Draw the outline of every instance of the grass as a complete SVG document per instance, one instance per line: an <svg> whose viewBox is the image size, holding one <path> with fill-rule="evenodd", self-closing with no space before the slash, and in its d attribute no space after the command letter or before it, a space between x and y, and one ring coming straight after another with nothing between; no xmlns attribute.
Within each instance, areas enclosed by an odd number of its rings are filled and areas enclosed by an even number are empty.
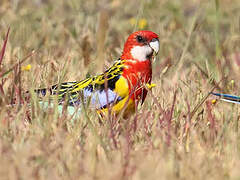
<svg viewBox="0 0 240 180"><path fill-rule="evenodd" d="M119 0L106 1L82 0L59 1L47 0L1 1L0 12L0 83L0 179L188 179L240 179L240 155L239 106L222 102L212 103L213 97L207 94L212 90L239 95L240 87L238 82L240 74L239 68L240 52L240 2L236 0L227 0L203 1L175 0L171 1L163 0L133 1ZM101 72L120 56L124 41L130 33L141 28L148 29L160 34L160 52L153 66L153 81L157 85L148 96L144 104L134 115L127 119L119 118L100 119L94 110L89 109L79 118L73 119L65 114L58 114L54 107L44 111L39 108L36 97L30 99L31 107L21 95L24 91L49 86L58 82L79 80L91 75ZM13 101L17 102L16 106L8 106Z"/></svg>

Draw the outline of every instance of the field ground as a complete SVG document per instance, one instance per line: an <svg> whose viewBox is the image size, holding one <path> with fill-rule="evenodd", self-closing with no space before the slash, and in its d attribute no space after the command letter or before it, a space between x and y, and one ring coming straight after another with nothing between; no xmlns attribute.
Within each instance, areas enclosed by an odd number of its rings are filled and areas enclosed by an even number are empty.
<svg viewBox="0 0 240 180"><path fill-rule="evenodd" d="M240 0L217 0L213 1L203 0L107 0L100 1L94 0L60 0L56 1L52 0L0 0L0 48L3 46L7 31L10 26L9 36L0 70L1 77L0 90L0 179L130 179L134 180L169 179L240 179L240 125L239 120L240 106L219 101L214 104L212 95L204 99L215 86L215 92L224 92L239 95L240 91L239 79L240 75ZM57 114L53 107L43 111L38 108L35 97L31 99L30 114L28 104L9 106L14 97L19 101L21 92L37 88L49 86L58 82L78 80L102 71L120 56L124 41L131 32L140 29L147 29L158 33L160 37L160 52L153 66L153 81L157 85L148 96L144 106L134 115L128 119L118 118L108 118L100 120L95 111L89 110L80 117L74 120L64 114ZM25 60L20 67L16 66L21 60ZM2 74L13 67L9 73Z"/></svg>

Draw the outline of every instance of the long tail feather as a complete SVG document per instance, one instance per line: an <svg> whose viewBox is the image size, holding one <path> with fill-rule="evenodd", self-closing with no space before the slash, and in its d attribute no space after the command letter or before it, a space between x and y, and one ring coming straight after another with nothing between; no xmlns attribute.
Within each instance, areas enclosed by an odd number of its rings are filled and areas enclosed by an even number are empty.
<svg viewBox="0 0 240 180"><path fill-rule="evenodd" d="M81 108L79 105L78 107L72 106L67 106L67 114L71 116L73 116L73 118L75 118L80 117L81 113ZM39 102L41 108L46 109L50 107L54 107L54 104L52 103L49 104L49 102ZM58 105L57 108L59 113L62 114L63 110L63 105Z"/></svg>
<svg viewBox="0 0 240 180"><path fill-rule="evenodd" d="M38 89L34 90L38 97L41 98L42 98L47 95L60 95L57 92L57 85L55 85L50 88L46 88ZM66 110L68 115L72 116L72 118L76 118L80 117L81 113L81 107L79 106L73 106L73 104L71 104L67 106ZM42 100L39 101L40 106L42 109L46 109L50 107L54 107L54 105L51 101L50 103ZM62 114L63 110L63 105L60 101L58 107L57 105L58 113L61 114ZM66 84L65 82L64 85ZM28 91L27 93L29 93Z"/></svg>
<svg viewBox="0 0 240 180"><path fill-rule="evenodd" d="M219 97L221 101L222 100L228 102L239 104L240 104L240 96L237 96L228 94L216 93L212 92L211 94L212 94Z"/></svg>

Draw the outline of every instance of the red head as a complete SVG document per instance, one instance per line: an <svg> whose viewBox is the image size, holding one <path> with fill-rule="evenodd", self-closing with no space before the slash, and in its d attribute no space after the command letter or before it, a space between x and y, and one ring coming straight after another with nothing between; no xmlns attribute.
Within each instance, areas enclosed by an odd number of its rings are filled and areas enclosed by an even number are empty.
<svg viewBox="0 0 240 180"><path fill-rule="evenodd" d="M157 53L159 49L159 44L158 35L151 31L139 31L132 33L128 38L124 46L124 49L121 58L122 59L128 60L129 59L141 61L150 60L150 59L154 52Z"/></svg>

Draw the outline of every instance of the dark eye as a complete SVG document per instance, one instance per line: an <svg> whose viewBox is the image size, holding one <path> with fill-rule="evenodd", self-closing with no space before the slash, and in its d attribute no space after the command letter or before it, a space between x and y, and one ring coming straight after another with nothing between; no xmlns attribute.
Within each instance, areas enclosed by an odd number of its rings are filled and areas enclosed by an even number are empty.
<svg viewBox="0 0 240 180"><path fill-rule="evenodd" d="M139 43L140 43L144 42L144 38L141 36L137 36L136 38Z"/></svg>

